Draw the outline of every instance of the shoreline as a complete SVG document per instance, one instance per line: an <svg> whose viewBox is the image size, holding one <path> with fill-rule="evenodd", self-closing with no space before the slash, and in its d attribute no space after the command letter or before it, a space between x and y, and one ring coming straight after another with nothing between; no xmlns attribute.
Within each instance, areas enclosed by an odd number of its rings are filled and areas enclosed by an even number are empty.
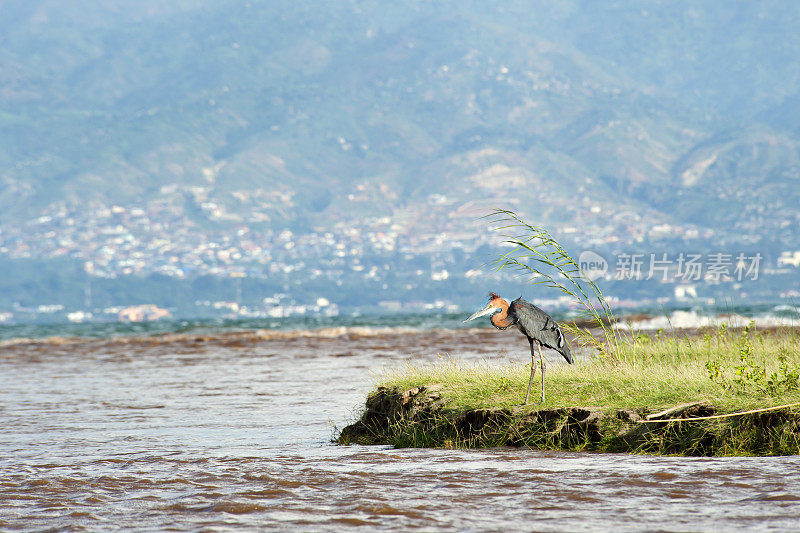
<svg viewBox="0 0 800 533"><path fill-rule="evenodd" d="M489 448L506 446L548 450L695 456L768 456L800 454L800 406L700 420L690 419L733 413L702 401L692 402L666 409L642 408L562 407L539 408L535 405L510 407L451 408L446 393L439 384L429 384L406 389L380 387L368 396L362 418L342 429L336 439L337 444L388 445L397 447L446 448Z"/></svg>
<svg viewBox="0 0 800 533"><path fill-rule="evenodd" d="M308 338L346 338L383 337L437 333L458 335L488 333L494 334L498 332L488 324L471 327L429 327L386 325L335 325L307 328L277 328L261 326L234 326L229 328L203 325L192 328L179 327L163 330L145 328L160 326L160 322L146 323L98 323L93 325L109 325L135 329L95 333L84 335L69 330L72 326L79 327L85 324L49 324L43 329L66 328L63 332L39 336L18 336L0 337L0 347L28 345L66 345L96 342L137 343L166 342L189 339L220 340L237 338L259 340ZM616 329L621 336L632 336L637 334L652 335L662 331L671 336L698 338L709 332L716 332L719 328L713 324L700 326L642 329L626 326ZM759 331L767 333L800 332L800 323L790 325L770 325L758 326ZM601 335L596 323L589 320L577 320L564 323L585 330L600 339ZM733 333L748 328L747 323L728 327ZM5 324L0 326L12 329L18 326ZM33 323L24 327L35 328ZM651 315L635 315L642 318ZM626 323L623 318L619 323Z"/></svg>

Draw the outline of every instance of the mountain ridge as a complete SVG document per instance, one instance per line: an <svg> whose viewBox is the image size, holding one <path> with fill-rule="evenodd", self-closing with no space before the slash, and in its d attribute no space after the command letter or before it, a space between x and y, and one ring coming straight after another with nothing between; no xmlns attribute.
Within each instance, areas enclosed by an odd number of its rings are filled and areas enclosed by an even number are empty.
<svg viewBox="0 0 800 533"><path fill-rule="evenodd" d="M542 224L592 224L591 218L570 210L570 192L585 188L580 198L599 199L675 225L698 224L732 240L745 228L776 230L796 222L799 137L781 112L800 91L800 44L791 30L800 24L789 2L775 2L766 10L743 3L718 2L700 8L687 1L672 4L613 2L603 9L578 0L553 9L545 3L512 2L498 9L477 2L424 4L405 8L372 1L332 5L286 2L181 2L167 7L153 2L123 8L102 0L79 15L75 3L9 2L0 63L5 88L0 99L0 160L2 225L33 219L60 203L79 204L91 199L108 205L155 201L164 186L209 187L212 201L235 211L242 206L231 194L282 192L293 199L268 215L271 224L290 225L304 218L312 225L330 224L343 214L392 213L431 195L448 193L459 202L493 199L506 206L512 193L522 207L558 200L567 216L552 208ZM396 199L377 208L345 201L366 181L385 186ZM751 198L729 193L760 176L767 181L757 200L770 211L748 214ZM483 167L467 168L457 162L477 150L496 150ZM495 187L481 187L473 178L507 167ZM796 233L779 237L788 246L798 244ZM243 207L238 218L253 218Z"/></svg>

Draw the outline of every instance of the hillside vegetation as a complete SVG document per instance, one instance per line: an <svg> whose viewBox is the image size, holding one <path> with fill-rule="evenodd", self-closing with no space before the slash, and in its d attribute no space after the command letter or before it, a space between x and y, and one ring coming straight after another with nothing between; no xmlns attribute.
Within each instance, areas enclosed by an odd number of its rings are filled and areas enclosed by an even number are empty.
<svg viewBox="0 0 800 533"><path fill-rule="evenodd" d="M502 6L475 1L398 4L374 1L332 3L277 1L82 2L4 1L0 27L0 218L6 226L37 215L55 203L103 202L141 205L175 191L164 186L207 187L209 199L250 221L258 199L266 224L324 225L343 218L393 215L438 193L448 197L438 209L448 216L468 200L517 208L548 225L567 220L590 220L589 205L632 211L661 221L710 227L730 237L771 231L775 238L796 242L796 207L800 201L800 131L796 105L800 96L800 15L792 2L605 2L504 2Z"/></svg>

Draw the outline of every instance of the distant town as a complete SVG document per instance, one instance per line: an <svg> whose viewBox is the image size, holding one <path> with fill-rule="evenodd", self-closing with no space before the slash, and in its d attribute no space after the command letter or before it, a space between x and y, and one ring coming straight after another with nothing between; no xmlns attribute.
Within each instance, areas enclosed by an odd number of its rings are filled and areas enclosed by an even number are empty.
<svg viewBox="0 0 800 533"><path fill-rule="evenodd" d="M0 310L0 323L12 323L16 317L61 318L77 322L91 320L146 321L172 317L176 312L163 302L118 302L99 308L91 293L99 281L157 277L178 282L203 277L225 279L231 289L225 298L198 297L192 304L196 314L206 316L253 317L283 317L299 315L334 316L360 307L352 301L340 301L341 291L369 290L369 310L387 312L437 310L454 312L479 297L489 281L509 285L516 279L512 273L494 273L484 264L502 250L499 235L482 216L491 210L492 201L475 202L432 193L424 203L409 204L383 216L341 216L330 224L296 229L271 227L275 219L294 204L292 192L236 191L222 193L211 187L183 187L168 184L151 202L136 206L107 205L93 200L81 205L58 202L24 225L0 230L0 257L15 259L69 260L80 264L86 279L81 302L12 302ZM644 250L645 266L648 255L667 250L712 250L732 241L705 228L671 225L658 218L647 220L630 210L602 203L569 204L555 195L546 199L549 212L559 212L561 221L553 224L551 231L577 252L591 249L610 261L623 250ZM755 279L737 279L733 255L741 250L730 248L730 268L710 281L706 276L687 281L676 264L663 268L661 279L624 284L613 262L600 278L619 305L706 301L726 292L765 299L800 297L796 283L800 267L800 250L760 250ZM393 192L384 186L364 183L346 197L356 214L360 205L393 196ZM483 171L473 182L484 185L510 169L496 165ZM254 297L246 288L250 280L261 280L272 292ZM554 306L567 306L570 300L554 296L547 301ZM298 288L306 286L320 288L307 294ZM739 243L748 242L747 235L740 235ZM748 249L748 259L756 253Z"/></svg>

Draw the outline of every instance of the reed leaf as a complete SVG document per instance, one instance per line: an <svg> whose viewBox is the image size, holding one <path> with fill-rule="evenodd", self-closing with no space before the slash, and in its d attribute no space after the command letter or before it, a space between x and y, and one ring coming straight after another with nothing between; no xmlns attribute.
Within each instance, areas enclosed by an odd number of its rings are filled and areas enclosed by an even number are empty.
<svg viewBox="0 0 800 533"><path fill-rule="evenodd" d="M615 358L619 357L619 335L613 327L616 319L609 303L596 283L583 274L578 264L566 250L547 230L528 223L512 210L497 209L485 217L494 224L496 229L503 232L503 243L513 247L510 251L500 255L489 264L498 271L508 269L528 274L528 282L534 285L543 285L572 297L582 311L581 316L597 324L601 328L602 339L598 340L588 329L566 324L562 326L577 337L580 344L597 349L600 354Z"/></svg>

